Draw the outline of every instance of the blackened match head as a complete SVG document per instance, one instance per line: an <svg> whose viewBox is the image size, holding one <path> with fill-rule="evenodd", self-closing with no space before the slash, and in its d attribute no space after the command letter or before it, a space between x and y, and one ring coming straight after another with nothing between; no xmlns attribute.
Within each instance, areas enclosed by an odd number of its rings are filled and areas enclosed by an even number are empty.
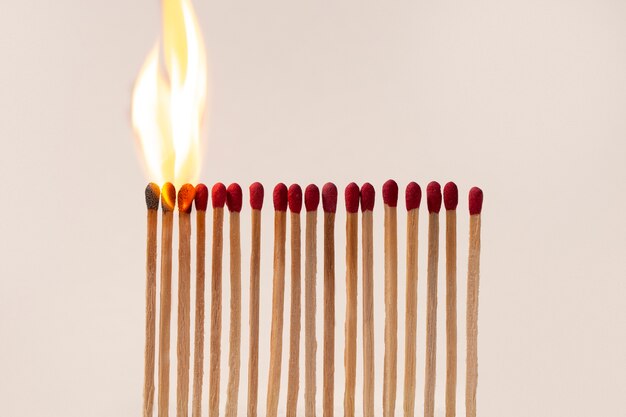
<svg viewBox="0 0 626 417"><path fill-rule="evenodd" d="M301 187L297 184L292 184L288 190L288 202L289 208L292 213L300 213L302 206L302 191Z"/></svg>
<svg viewBox="0 0 626 417"><path fill-rule="evenodd" d="M322 203L324 212L331 213L335 213L336 211L338 193L337 188L334 183L328 182L323 186L322 191Z"/></svg>
<svg viewBox="0 0 626 417"><path fill-rule="evenodd" d="M160 197L160 189L157 184L153 183L149 183L145 190L145 198L147 209L152 210L158 210L158 208Z"/></svg>
<svg viewBox="0 0 626 417"><path fill-rule="evenodd" d="M249 189L250 201L251 208L254 210L261 210L263 205L264 195L264 189L262 184L258 182L254 182L254 183L250 185Z"/></svg>
<svg viewBox="0 0 626 417"><path fill-rule="evenodd" d="M405 192L405 200L407 212L408 211L419 208L420 206L422 193L421 188L416 182L410 182L407 186Z"/></svg>
<svg viewBox="0 0 626 417"><path fill-rule="evenodd" d="M280 183L275 186L273 193L273 199L274 207L275 211L286 211L288 204L288 189L284 183Z"/></svg>
<svg viewBox="0 0 626 417"><path fill-rule="evenodd" d="M218 181L212 188L211 196L212 200L212 204L213 208L223 208L225 204L227 196L227 191L225 185Z"/></svg>
<svg viewBox="0 0 626 417"><path fill-rule="evenodd" d="M173 211L175 206L176 200L176 192L175 188L173 184L167 181L162 187L161 200L162 210L165 212L169 211Z"/></svg>
<svg viewBox="0 0 626 417"><path fill-rule="evenodd" d="M206 185L200 182L195 188L195 206L197 211L206 211L208 203L208 189Z"/></svg>
<svg viewBox="0 0 626 417"><path fill-rule="evenodd" d="M185 184L179 189L178 196L178 207L180 212L186 213L190 213L191 211L195 195L195 188L190 184Z"/></svg>
<svg viewBox="0 0 626 417"><path fill-rule="evenodd" d="M390 179L384 183L382 192L383 194L383 200L384 204L390 207L396 207L398 198L398 185L394 180Z"/></svg>
<svg viewBox="0 0 626 417"><path fill-rule="evenodd" d="M456 210L458 203L458 188L454 182L449 182L444 186L443 195L444 205L447 211L451 211L452 210Z"/></svg>
<svg viewBox="0 0 626 417"><path fill-rule="evenodd" d="M427 189L427 204L429 213L438 213L440 212L442 200L441 187L439 183L435 181L433 181L428 184Z"/></svg>
<svg viewBox="0 0 626 417"><path fill-rule="evenodd" d="M228 186L227 192L227 198L226 203L229 211L234 212L240 212L242 208L242 189L237 183L233 183Z"/></svg>
<svg viewBox="0 0 626 417"><path fill-rule="evenodd" d="M352 182L346 186L345 191L345 199L346 211L349 213L357 213L359 208L360 192L359 188L357 184Z"/></svg>
<svg viewBox="0 0 626 417"><path fill-rule="evenodd" d="M470 188L469 197L469 209L470 215L480 214L482 210L483 197L483 193L481 189L477 187Z"/></svg>
<svg viewBox="0 0 626 417"><path fill-rule="evenodd" d="M314 211L318 209L320 199L320 195L319 188L314 184L309 184L305 190L305 194L304 198L306 210L307 212Z"/></svg>
<svg viewBox="0 0 626 417"><path fill-rule="evenodd" d="M375 189L371 184L366 182L362 186L360 191L361 207L362 212L369 211L373 211L375 203Z"/></svg>

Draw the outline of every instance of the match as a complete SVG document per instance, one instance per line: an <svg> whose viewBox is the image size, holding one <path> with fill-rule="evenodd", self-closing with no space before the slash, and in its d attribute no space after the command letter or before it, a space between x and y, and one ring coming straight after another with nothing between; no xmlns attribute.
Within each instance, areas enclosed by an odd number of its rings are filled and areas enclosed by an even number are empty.
<svg viewBox="0 0 626 417"><path fill-rule="evenodd" d="M373 212L375 201L375 188L369 183L365 183L361 188L360 193L362 216L362 247L363 291L363 412L363 417L374 417L375 363L375 359L374 310L373 262Z"/></svg>
<svg viewBox="0 0 626 417"><path fill-rule="evenodd" d="M305 391L304 395L305 403L305 417L315 417L316 403L316 352L317 348L316 335L316 285L317 263L317 213L320 197L319 189L316 185L311 184L306 187L304 197L306 212L305 261Z"/></svg>
<svg viewBox="0 0 626 417"><path fill-rule="evenodd" d="M385 262L384 266L385 274L385 344L383 390L383 417L393 417L395 413L397 374L397 250L397 210L398 188L397 183L393 180L388 180L383 186L384 218L384 244Z"/></svg>
<svg viewBox="0 0 626 417"><path fill-rule="evenodd" d="M322 191L322 202L324 213L324 336L323 359L323 417L333 417L334 413L334 352L335 342L334 338L335 316L335 250L334 233L335 217L338 195L336 186L329 182L324 185Z"/></svg>
<svg viewBox="0 0 626 417"><path fill-rule="evenodd" d="M445 393L446 411L446 417L455 417L456 411L457 362L457 288L456 267L457 261L456 246L456 210L458 203L458 190L456 185L452 182L448 182L444 187L443 194L444 205L446 210L446 389Z"/></svg>

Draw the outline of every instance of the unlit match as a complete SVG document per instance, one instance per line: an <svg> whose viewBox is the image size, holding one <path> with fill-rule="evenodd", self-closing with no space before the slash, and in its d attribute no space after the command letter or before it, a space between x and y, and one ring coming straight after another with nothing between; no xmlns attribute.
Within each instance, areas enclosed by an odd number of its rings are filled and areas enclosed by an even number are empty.
<svg viewBox="0 0 626 417"><path fill-rule="evenodd" d="M456 413L457 357L457 304L456 273L456 210L458 203L458 190L456 185L452 182L448 182L444 187L443 194L444 205L446 210L446 389L445 393L446 411L446 417L455 417Z"/></svg>

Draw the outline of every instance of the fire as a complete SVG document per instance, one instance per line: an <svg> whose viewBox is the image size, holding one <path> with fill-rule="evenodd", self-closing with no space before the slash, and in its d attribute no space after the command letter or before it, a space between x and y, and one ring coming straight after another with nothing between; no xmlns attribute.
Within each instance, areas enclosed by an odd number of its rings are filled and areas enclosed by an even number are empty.
<svg viewBox="0 0 626 417"><path fill-rule="evenodd" d="M200 134L207 93L207 72L206 55L201 33L194 10L189 0L163 0L162 41L158 41L148 55L136 80L132 95L132 124L140 146L149 180L161 184L167 181L174 183L177 188L186 182L195 183L198 179L200 167ZM161 47L163 57L161 66Z"/></svg>

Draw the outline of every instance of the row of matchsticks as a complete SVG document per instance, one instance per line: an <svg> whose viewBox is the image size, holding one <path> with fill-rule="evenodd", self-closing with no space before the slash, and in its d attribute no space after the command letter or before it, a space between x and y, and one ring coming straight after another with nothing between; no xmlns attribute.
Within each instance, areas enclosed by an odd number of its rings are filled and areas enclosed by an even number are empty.
<svg viewBox="0 0 626 417"><path fill-rule="evenodd" d="M304 291L304 396L306 417L316 416L316 347L315 318L316 314L317 216L320 194L318 187L309 184L303 195L300 186L278 184L273 191L274 215L273 291L266 417L277 416L281 372L285 271L286 219L290 210L291 302L286 416L296 416L299 385L301 316L301 235L300 216L303 200L305 208ZM344 362L345 369L344 416L355 416L355 386L357 363L358 209L362 210L362 273L363 411L365 417L378 415L374 408L374 371L373 216L375 189L369 182L360 187L352 183L345 188L346 228L346 304ZM242 208L242 189L236 183L227 187L218 182L211 190L213 214L210 302L209 417L219 417L221 316L222 306L222 262L224 206L229 209L230 237L230 282L231 290L229 371L225 416L237 416L239 390L241 322L241 261L239 216ZM196 287L193 369L192 417L200 417L203 373L205 290L205 222L209 193L206 186L185 184L178 191L179 246L176 417L188 417L190 358L191 213L194 202L197 216ZM144 399L143 417L153 416L155 362L157 215L160 200L162 211L161 270L158 373L158 417L168 416L173 213L176 201L176 190L167 182L162 189L152 182L146 189L148 229L147 241L146 332ZM382 188L384 207L384 296L385 300L383 400L382 416L394 417L396 403L398 299L397 266L397 211L398 185L390 179ZM333 183L326 183L321 192L323 214L323 385L321 393L324 417L332 417L334 406L335 254L334 235L337 189ZM406 292L404 398L404 416L413 416L415 407L417 296L418 217L421 195L420 186L412 181L406 188ZM426 345L424 417L433 417L435 395L439 213L442 203L441 186L432 181L427 187L428 235ZM466 416L476 416L477 360L477 325L482 191L475 187L469 191L470 226L467 289ZM443 200L446 211L446 417L454 417L456 406L457 329L456 320L456 211L459 191L453 182L444 187ZM247 417L257 416L261 213L265 191L260 183L250 185L251 224L249 348L247 406Z"/></svg>

